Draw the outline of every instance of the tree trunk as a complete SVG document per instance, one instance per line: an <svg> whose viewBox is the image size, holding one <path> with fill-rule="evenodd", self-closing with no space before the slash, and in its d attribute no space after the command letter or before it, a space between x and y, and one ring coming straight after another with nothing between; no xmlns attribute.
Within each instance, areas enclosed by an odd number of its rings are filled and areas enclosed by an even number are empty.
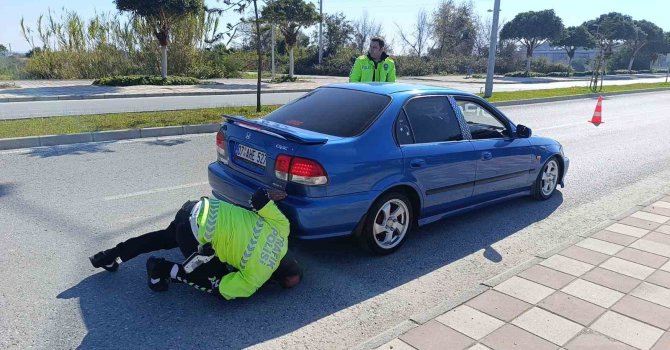
<svg viewBox="0 0 670 350"><path fill-rule="evenodd" d="M532 56L528 55L527 54L526 70L526 72L530 72L531 66L531 60Z"/></svg>
<svg viewBox="0 0 670 350"><path fill-rule="evenodd" d="M634 62L636 56L639 51L642 47L644 45L641 45L641 46L635 49L629 61L628 67L628 71L630 75L631 74L632 66Z"/></svg>
<svg viewBox="0 0 670 350"><path fill-rule="evenodd" d="M167 46L161 46L161 75L164 79L167 78Z"/></svg>
<svg viewBox="0 0 670 350"><path fill-rule="evenodd" d="M290 47L289 54L289 78L292 79L293 79L294 71L294 47Z"/></svg>

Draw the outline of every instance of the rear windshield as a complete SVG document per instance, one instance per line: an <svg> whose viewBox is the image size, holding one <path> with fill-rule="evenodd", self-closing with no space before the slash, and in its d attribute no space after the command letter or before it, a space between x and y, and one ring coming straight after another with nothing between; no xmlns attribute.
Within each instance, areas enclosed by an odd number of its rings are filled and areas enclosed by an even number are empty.
<svg viewBox="0 0 670 350"><path fill-rule="evenodd" d="M390 101L390 97L368 92L335 88L320 88L269 114L264 119L282 124L288 125L311 131L339 137L351 137L361 133L373 122L375 118L387 105Z"/></svg>

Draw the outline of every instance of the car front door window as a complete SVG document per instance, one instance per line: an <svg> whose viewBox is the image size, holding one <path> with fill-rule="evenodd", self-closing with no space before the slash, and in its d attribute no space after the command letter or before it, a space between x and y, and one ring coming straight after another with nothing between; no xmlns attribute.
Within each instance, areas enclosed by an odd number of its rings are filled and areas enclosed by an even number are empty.
<svg viewBox="0 0 670 350"><path fill-rule="evenodd" d="M457 103L470 130L472 139L492 139L509 137L511 134L507 126L482 106L474 102L465 100L457 100Z"/></svg>

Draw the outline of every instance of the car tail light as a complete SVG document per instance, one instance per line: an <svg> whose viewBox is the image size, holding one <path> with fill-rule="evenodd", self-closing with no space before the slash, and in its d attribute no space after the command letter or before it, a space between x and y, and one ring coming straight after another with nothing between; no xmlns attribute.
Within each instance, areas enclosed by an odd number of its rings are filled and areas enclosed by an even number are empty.
<svg viewBox="0 0 670 350"><path fill-rule="evenodd" d="M228 164L228 159L225 141L225 136L223 132L224 131L219 130L216 136L217 154L218 152L218 160L225 164Z"/></svg>
<svg viewBox="0 0 670 350"><path fill-rule="evenodd" d="M290 181L307 185L322 185L328 182L327 174L321 165L317 162L313 160L304 158L287 156L282 154L277 157L275 163L275 174L277 178L287 181Z"/></svg>

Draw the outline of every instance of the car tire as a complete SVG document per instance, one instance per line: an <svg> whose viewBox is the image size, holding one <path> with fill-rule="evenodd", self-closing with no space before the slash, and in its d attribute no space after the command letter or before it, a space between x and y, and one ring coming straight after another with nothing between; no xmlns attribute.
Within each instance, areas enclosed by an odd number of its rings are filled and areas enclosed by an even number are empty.
<svg viewBox="0 0 670 350"><path fill-rule="evenodd" d="M377 255L387 255L396 251L405 241L408 233L412 227L414 220L411 201L403 194L395 192L391 192L383 195L375 201L369 210L366 216L365 222L359 237L364 246L371 252Z"/></svg>
<svg viewBox="0 0 670 350"><path fill-rule="evenodd" d="M531 197L537 200L547 200L553 195L558 185L561 169L558 159L555 156L548 159L542 167L531 189Z"/></svg>

